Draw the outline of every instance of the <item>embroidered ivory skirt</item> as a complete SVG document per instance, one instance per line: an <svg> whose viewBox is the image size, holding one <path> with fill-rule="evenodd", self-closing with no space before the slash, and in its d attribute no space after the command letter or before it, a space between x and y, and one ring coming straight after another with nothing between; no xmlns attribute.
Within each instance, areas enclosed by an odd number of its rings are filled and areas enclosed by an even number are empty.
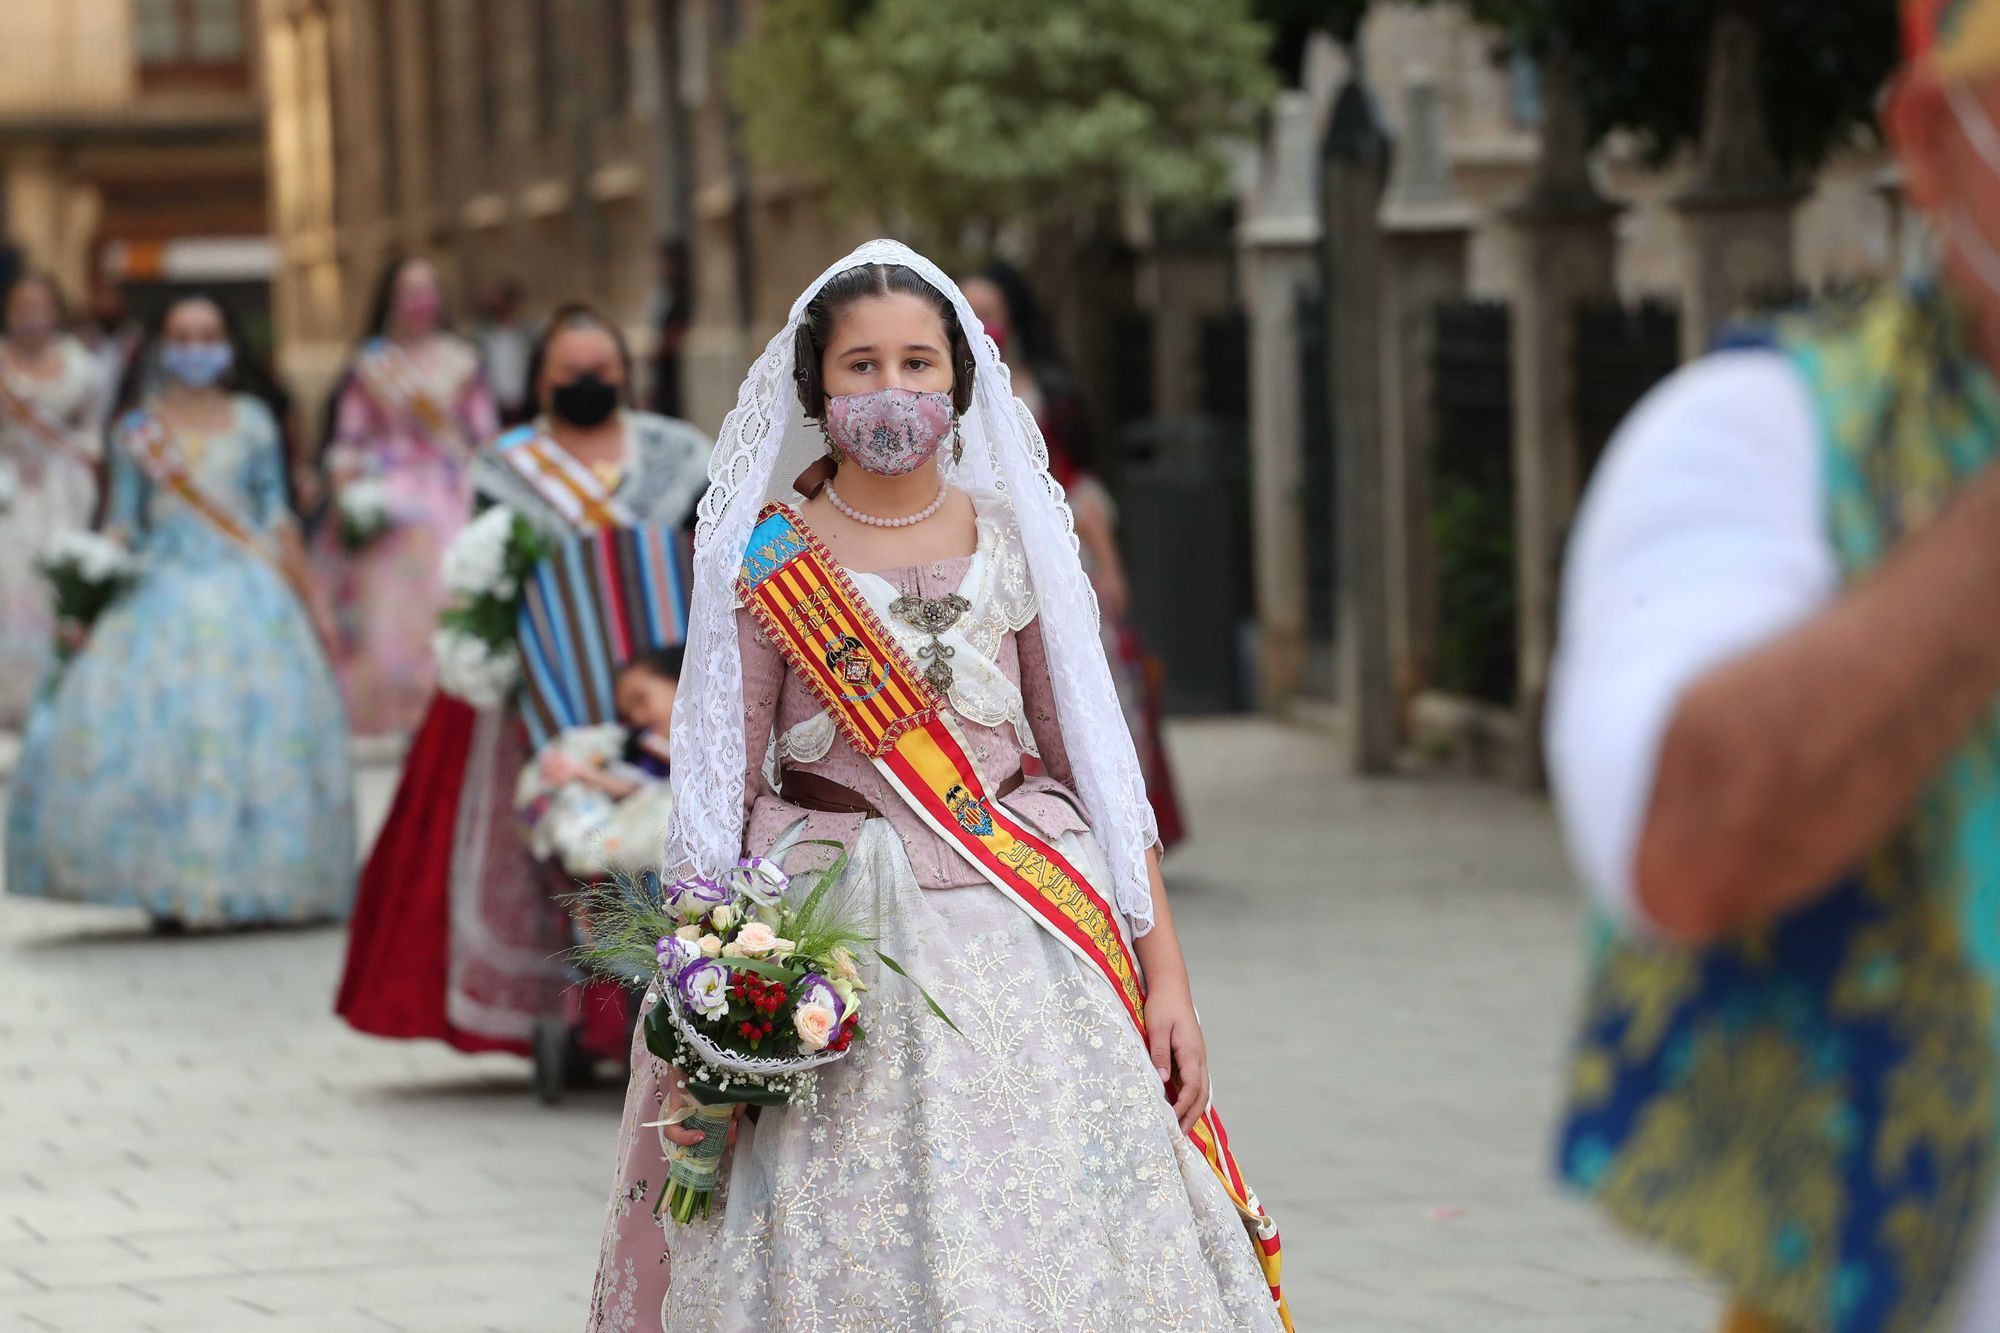
<svg viewBox="0 0 2000 1333"><path fill-rule="evenodd" d="M742 1127L711 1217L681 1228L652 1214L665 1174L657 1121L664 1091L659 1062L638 1047L621 1131L618 1168L589 1326L591 1333L761 1329L1043 1333L1047 1330L1272 1330L1280 1326L1246 1231L1218 1181L1178 1128L1149 1058L1107 984L995 888L919 889L894 831L880 819L867 822L847 874L861 906L881 913L882 948L930 990L964 1035L937 1021L911 987L869 961L862 1022L867 1038L820 1076L818 1109L770 1109ZM1088 836L1069 834L1059 845L1095 882L1104 882L1102 855Z"/></svg>

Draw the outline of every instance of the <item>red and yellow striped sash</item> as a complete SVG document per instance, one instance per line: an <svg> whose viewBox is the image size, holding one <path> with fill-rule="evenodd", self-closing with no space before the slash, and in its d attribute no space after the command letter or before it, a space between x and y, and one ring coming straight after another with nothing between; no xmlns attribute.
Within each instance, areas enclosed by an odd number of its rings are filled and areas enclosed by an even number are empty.
<svg viewBox="0 0 2000 1333"><path fill-rule="evenodd" d="M743 559L738 586L740 598L853 747L872 761L897 793L989 882L1004 892L1102 976L1117 995L1143 1044L1146 1038L1144 981L1111 903L1059 850L1014 818L990 795L932 689L832 556L789 507L773 504L762 514ZM1211 1105L1189 1133L1245 1221L1286 1328L1292 1326L1280 1289L1281 1249L1277 1229L1241 1176L1220 1118Z"/></svg>

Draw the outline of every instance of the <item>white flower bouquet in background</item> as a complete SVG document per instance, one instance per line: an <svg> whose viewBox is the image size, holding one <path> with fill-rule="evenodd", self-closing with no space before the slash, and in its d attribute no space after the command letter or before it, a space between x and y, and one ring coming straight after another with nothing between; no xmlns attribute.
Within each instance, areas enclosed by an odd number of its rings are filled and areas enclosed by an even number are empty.
<svg viewBox="0 0 2000 1333"><path fill-rule="evenodd" d="M515 638L522 583L547 553L547 545L526 520L498 506L482 514L460 532L443 555L442 570L451 604L441 613L432 644L441 689L478 709L499 707L518 682L521 668Z"/></svg>
<svg viewBox="0 0 2000 1333"><path fill-rule="evenodd" d="M395 527L388 485L382 478L362 477L340 486L336 504L339 536L343 547L351 552L359 552L381 540Z"/></svg>
<svg viewBox="0 0 2000 1333"><path fill-rule="evenodd" d="M56 643L59 660L65 661L74 654L102 612L137 581L140 570L139 560L123 545L101 534L82 530L66 530L57 533L35 563L54 591L57 626Z"/></svg>

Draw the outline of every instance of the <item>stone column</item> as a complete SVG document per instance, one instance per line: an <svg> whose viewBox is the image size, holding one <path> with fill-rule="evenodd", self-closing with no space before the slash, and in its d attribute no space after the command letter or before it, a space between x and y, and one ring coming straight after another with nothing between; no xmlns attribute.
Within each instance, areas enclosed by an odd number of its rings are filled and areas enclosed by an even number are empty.
<svg viewBox="0 0 2000 1333"><path fill-rule="evenodd" d="M1518 597L1518 703L1529 744L1523 780L1540 782L1540 725L1554 640L1562 548L1580 490L1580 451L1575 418L1575 318L1581 302L1615 295L1615 240L1612 225L1619 208L1598 192L1589 170L1590 139L1570 55L1557 49L1544 61L1544 122L1540 158L1527 193L1509 211L1517 248L1512 334L1513 443Z"/></svg>
<svg viewBox="0 0 2000 1333"><path fill-rule="evenodd" d="M1436 573L1431 536L1431 458L1435 433L1433 363L1437 306L1463 297L1475 212L1458 194L1443 141L1436 86L1427 72L1417 72L1407 87L1405 119L1391 178L1379 215L1385 258L1383 303L1382 384L1387 596L1392 677L1402 716L1417 693L1431 684L1437 615Z"/></svg>
<svg viewBox="0 0 2000 1333"><path fill-rule="evenodd" d="M1759 40L1754 24L1741 12L1724 11L1712 29L1699 165L1694 182L1673 201L1683 220L1687 251L1682 328L1683 356L1699 356L1724 324L1749 312L1758 298L1786 290L1793 281L1793 212L1803 193L1782 170L1769 141L1758 83Z"/></svg>
<svg viewBox="0 0 2000 1333"><path fill-rule="evenodd" d="M1318 175L1311 97L1302 91L1279 94L1258 186L1245 205L1238 235L1249 330L1252 552L1259 633L1258 701L1262 708L1278 709L1299 691L1306 656L1307 580L1302 500L1304 432L1299 315L1300 295L1318 287L1321 226L1315 208Z"/></svg>
<svg viewBox="0 0 2000 1333"><path fill-rule="evenodd" d="M1358 774L1383 773L1393 766L1400 738L1390 658L1384 479L1381 436L1383 243L1377 219L1387 175L1389 142L1361 76L1365 66L1357 46L1352 73L1335 104L1321 155L1321 191L1328 312L1330 320L1329 371L1334 407L1337 535L1339 558L1336 622L1339 699L1346 718L1350 768Z"/></svg>

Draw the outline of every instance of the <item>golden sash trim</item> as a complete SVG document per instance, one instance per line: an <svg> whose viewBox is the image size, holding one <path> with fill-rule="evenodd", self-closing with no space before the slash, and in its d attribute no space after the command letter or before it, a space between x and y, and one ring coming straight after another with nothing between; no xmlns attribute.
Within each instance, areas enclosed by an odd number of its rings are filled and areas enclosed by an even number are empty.
<svg viewBox="0 0 2000 1333"><path fill-rule="evenodd" d="M744 556L737 588L741 600L855 749L872 761L898 795L972 866L1103 977L1118 997L1143 1045L1146 1040L1143 978L1112 905L1061 852L1013 817L987 790L934 691L855 587L845 570L788 506L773 504L763 511ZM1189 1134L1249 1227L1258 1258L1287 1329L1292 1326L1280 1287L1281 1249L1278 1231L1239 1172L1219 1115L1210 1105Z"/></svg>
<svg viewBox="0 0 2000 1333"><path fill-rule="evenodd" d="M189 508L223 535L268 565L309 609L312 605L312 593L297 571L278 558L268 545L233 510L209 494L195 481L171 429L154 415L139 413L128 419L123 434L126 446L153 483L182 500Z"/></svg>
<svg viewBox="0 0 2000 1333"><path fill-rule="evenodd" d="M10 374L0 371L0 411L17 422L50 453L67 458L95 472L98 462L79 447L59 425L48 420L39 410L15 385Z"/></svg>
<svg viewBox="0 0 2000 1333"><path fill-rule="evenodd" d="M498 456L571 525L583 531L635 526L638 520L591 469L545 435L501 448Z"/></svg>
<svg viewBox="0 0 2000 1333"><path fill-rule="evenodd" d="M357 370L372 395L393 411L402 412L430 438L446 445L464 458L476 451L472 442L467 439L450 409L434 398L408 353L386 342L359 357Z"/></svg>

